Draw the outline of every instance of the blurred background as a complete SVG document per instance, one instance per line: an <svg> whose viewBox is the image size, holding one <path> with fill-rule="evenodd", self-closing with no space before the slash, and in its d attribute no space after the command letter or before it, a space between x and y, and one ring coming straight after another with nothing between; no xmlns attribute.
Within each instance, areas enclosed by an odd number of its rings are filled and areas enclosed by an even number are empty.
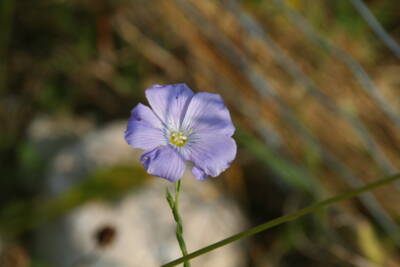
<svg viewBox="0 0 400 267"><path fill-rule="evenodd" d="M183 180L182 210L186 239L190 251L247 228L291 212L320 200L398 172L400 165L400 8L399 0L241 0L96 0L1 0L0 8L0 267L53 266L157 266L180 256L174 237L173 219L164 199L165 187L172 184L147 175L137 161L140 152L124 144L123 133L131 109L139 102L145 103L144 90L152 85L185 82L195 91L207 91L221 94L230 110L237 129L238 155L233 164L220 178L198 183L189 173ZM259 234L249 239L199 258L194 266L400 266L400 183L389 185L370 193Z"/></svg>

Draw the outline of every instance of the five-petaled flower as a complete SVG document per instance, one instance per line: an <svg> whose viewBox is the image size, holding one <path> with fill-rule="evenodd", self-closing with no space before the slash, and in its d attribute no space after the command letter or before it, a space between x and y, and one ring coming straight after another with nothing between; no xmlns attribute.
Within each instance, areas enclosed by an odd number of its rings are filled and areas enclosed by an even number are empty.
<svg viewBox="0 0 400 267"><path fill-rule="evenodd" d="M202 92L194 94L186 84L175 84L173 85L156 85L146 90L146 97L152 109L140 103L132 110L125 134L125 139L129 145L145 150L141 158L141 162L150 174L164 178L174 182L182 177L188 161L193 163L192 172L196 178L202 180L209 176L216 177L227 168L236 156L236 144L232 137L235 130L229 112L220 96L212 93Z"/></svg>

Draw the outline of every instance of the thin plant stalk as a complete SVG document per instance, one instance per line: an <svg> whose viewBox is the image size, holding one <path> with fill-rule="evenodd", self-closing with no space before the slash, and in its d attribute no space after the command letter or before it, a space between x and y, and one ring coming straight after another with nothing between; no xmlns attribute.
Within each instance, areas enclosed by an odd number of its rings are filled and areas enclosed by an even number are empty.
<svg viewBox="0 0 400 267"><path fill-rule="evenodd" d="M184 257L188 255L187 249L186 246L183 235L183 223L181 217L179 213L179 196L181 185L181 180L178 180L175 184L175 196L173 197L167 187L166 194L166 198L169 205L172 211L174 219L176 223L176 237L183 255ZM190 263L189 260L180 261L184 263L184 267L190 267Z"/></svg>
<svg viewBox="0 0 400 267"><path fill-rule="evenodd" d="M385 178L358 188L354 190L329 198L323 201L319 202L290 214L280 217L257 226L234 235L186 255L161 266L162 267L170 267L175 266L183 262L194 258L231 243L256 234L271 228L296 219L303 216L314 212L343 200L349 199L358 195L374 189L378 187L392 182L400 178L400 173L395 175L391 176Z"/></svg>

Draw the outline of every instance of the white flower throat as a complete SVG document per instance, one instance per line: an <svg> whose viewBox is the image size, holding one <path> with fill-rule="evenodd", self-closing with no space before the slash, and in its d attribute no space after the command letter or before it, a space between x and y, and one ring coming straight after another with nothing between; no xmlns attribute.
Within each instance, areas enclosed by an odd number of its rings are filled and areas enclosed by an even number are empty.
<svg viewBox="0 0 400 267"><path fill-rule="evenodd" d="M171 131L170 134L169 139L170 143L176 146L180 147L184 146L187 142L188 141L188 137L184 132L178 131Z"/></svg>

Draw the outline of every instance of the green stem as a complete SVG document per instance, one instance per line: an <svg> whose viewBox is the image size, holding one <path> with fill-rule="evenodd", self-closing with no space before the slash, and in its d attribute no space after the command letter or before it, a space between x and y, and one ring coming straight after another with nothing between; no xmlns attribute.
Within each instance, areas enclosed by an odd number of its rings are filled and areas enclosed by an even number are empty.
<svg viewBox="0 0 400 267"><path fill-rule="evenodd" d="M178 180L175 184L175 197L172 197L167 187L166 194L166 198L169 205L172 211L174 219L176 222L176 237L183 255L184 257L188 255L187 250L183 235L183 223L181 217L179 213L179 196L181 184L181 180ZM180 261L184 263L184 267L190 267L190 263L189 260Z"/></svg>
<svg viewBox="0 0 400 267"><path fill-rule="evenodd" d="M397 174L372 183L371 183L359 188L333 197L317 203L305 208L299 210L293 213L286 215L244 231L229 237L220 241L198 250L170 262L161 266L162 267L169 267L178 265L178 264L196 257L209 252L223 246L236 241L253 235L279 225L293 220L300 217L311 213L343 200L349 199L367 191L374 189L378 187L392 182L400 178L400 174Z"/></svg>

